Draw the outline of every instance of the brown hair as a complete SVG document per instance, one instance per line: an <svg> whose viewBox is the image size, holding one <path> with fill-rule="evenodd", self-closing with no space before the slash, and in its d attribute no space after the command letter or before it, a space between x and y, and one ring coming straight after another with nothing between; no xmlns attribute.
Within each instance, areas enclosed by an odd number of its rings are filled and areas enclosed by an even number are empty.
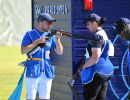
<svg viewBox="0 0 130 100"><path fill-rule="evenodd" d="M99 26L101 26L106 22L106 18L102 17L99 22L97 22Z"/></svg>

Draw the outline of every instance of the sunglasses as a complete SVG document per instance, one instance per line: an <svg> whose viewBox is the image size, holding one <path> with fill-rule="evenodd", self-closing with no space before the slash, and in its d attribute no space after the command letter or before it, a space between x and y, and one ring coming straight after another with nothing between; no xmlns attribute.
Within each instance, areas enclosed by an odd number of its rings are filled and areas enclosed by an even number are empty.
<svg viewBox="0 0 130 100"><path fill-rule="evenodd" d="M48 25L52 25L54 23L49 21L47 23Z"/></svg>

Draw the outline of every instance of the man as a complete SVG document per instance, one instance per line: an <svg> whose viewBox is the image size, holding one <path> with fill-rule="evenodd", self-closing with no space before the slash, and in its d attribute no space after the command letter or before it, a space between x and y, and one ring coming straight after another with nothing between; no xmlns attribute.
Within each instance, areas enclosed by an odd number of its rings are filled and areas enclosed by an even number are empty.
<svg viewBox="0 0 130 100"><path fill-rule="evenodd" d="M128 43L128 48L129 48L129 51L128 51L128 67L129 67L129 69L130 69L130 43L129 42L130 41L130 20L128 18L123 18L122 17L116 22L116 24L115 24L115 33L118 34L123 40L127 40L127 43ZM128 98L127 99L130 100L130 92L129 91ZM130 71L130 70L129 71ZM129 72L130 73L130 72Z"/></svg>
<svg viewBox="0 0 130 100"><path fill-rule="evenodd" d="M130 20L127 18L123 18L121 17L115 24L115 33L119 35L122 39L129 40L130 40Z"/></svg>
<svg viewBox="0 0 130 100"><path fill-rule="evenodd" d="M58 55L62 55L63 53L63 47L60 39L61 35L61 33L60 32L56 32L56 35L52 37L48 40L46 39L50 38L45 36L50 33L49 31L51 28L53 24L56 20L53 17L46 13L43 14L38 16L37 20L38 22L38 27L37 27L32 30L27 32L24 37L22 41L21 48L21 53L23 54L27 54L35 47L39 44L44 44L45 42L46 46L43 48L38 48L35 50L30 54L31 58L27 63L26 78L26 82L27 100L35 100L37 92L38 92L39 96L39 100L49 100L50 98L50 94L52 83L52 81L55 75L54 73L55 69L54 68L51 64L50 56L50 50L52 49L56 50L55 51Z"/></svg>

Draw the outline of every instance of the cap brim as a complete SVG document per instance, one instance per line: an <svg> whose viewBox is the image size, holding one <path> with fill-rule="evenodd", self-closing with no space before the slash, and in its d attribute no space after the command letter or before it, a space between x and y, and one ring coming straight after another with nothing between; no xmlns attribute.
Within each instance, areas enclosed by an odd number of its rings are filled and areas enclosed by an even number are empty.
<svg viewBox="0 0 130 100"><path fill-rule="evenodd" d="M57 21L54 19L50 19L46 21L55 22Z"/></svg>
<svg viewBox="0 0 130 100"><path fill-rule="evenodd" d="M51 20L52 22L56 22L56 20Z"/></svg>
<svg viewBox="0 0 130 100"><path fill-rule="evenodd" d="M38 22L47 21L52 22L56 22L56 20L54 19L50 19L46 20L37 20Z"/></svg>
<svg viewBox="0 0 130 100"><path fill-rule="evenodd" d="M84 20L84 23L88 23L90 21L96 21L93 19L88 18Z"/></svg>

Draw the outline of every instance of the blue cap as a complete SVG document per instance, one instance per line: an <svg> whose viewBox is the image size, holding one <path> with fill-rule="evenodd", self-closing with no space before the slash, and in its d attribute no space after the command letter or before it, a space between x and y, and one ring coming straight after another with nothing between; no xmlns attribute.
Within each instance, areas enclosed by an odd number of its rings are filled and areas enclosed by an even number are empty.
<svg viewBox="0 0 130 100"><path fill-rule="evenodd" d="M114 24L118 26L121 25L125 25L130 24L130 20L127 18L120 17L120 19Z"/></svg>
<svg viewBox="0 0 130 100"><path fill-rule="evenodd" d="M102 18L98 15L94 13L91 14L87 17L86 22L91 21L95 21L99 22L101 19Z"/></svg>
<svg viewBox="0 0 130 100"><path fill-rule="evenodd" d="M126 25L130 24L130 20L127 18L120 17L119 21L118 19L117 21L113 27L114 27L114 30L116 34L120 35L124 29L125 29Z"/></svg>
<svg viewBox="0 0 130 100"><path fill-rule="evenodd" d="M40 22L44 21L55 22L56 21L51 15L47 13L44 13L42 14L37 17L37 21Z"/></svg>
<svg viewBox="0 0 130 100"><path fill-rule="evenodd" d="M128 25L126 24L130 24L130 20L127 18L120 17L122 18L119 19L123 22L121 23Z"/></svg>

